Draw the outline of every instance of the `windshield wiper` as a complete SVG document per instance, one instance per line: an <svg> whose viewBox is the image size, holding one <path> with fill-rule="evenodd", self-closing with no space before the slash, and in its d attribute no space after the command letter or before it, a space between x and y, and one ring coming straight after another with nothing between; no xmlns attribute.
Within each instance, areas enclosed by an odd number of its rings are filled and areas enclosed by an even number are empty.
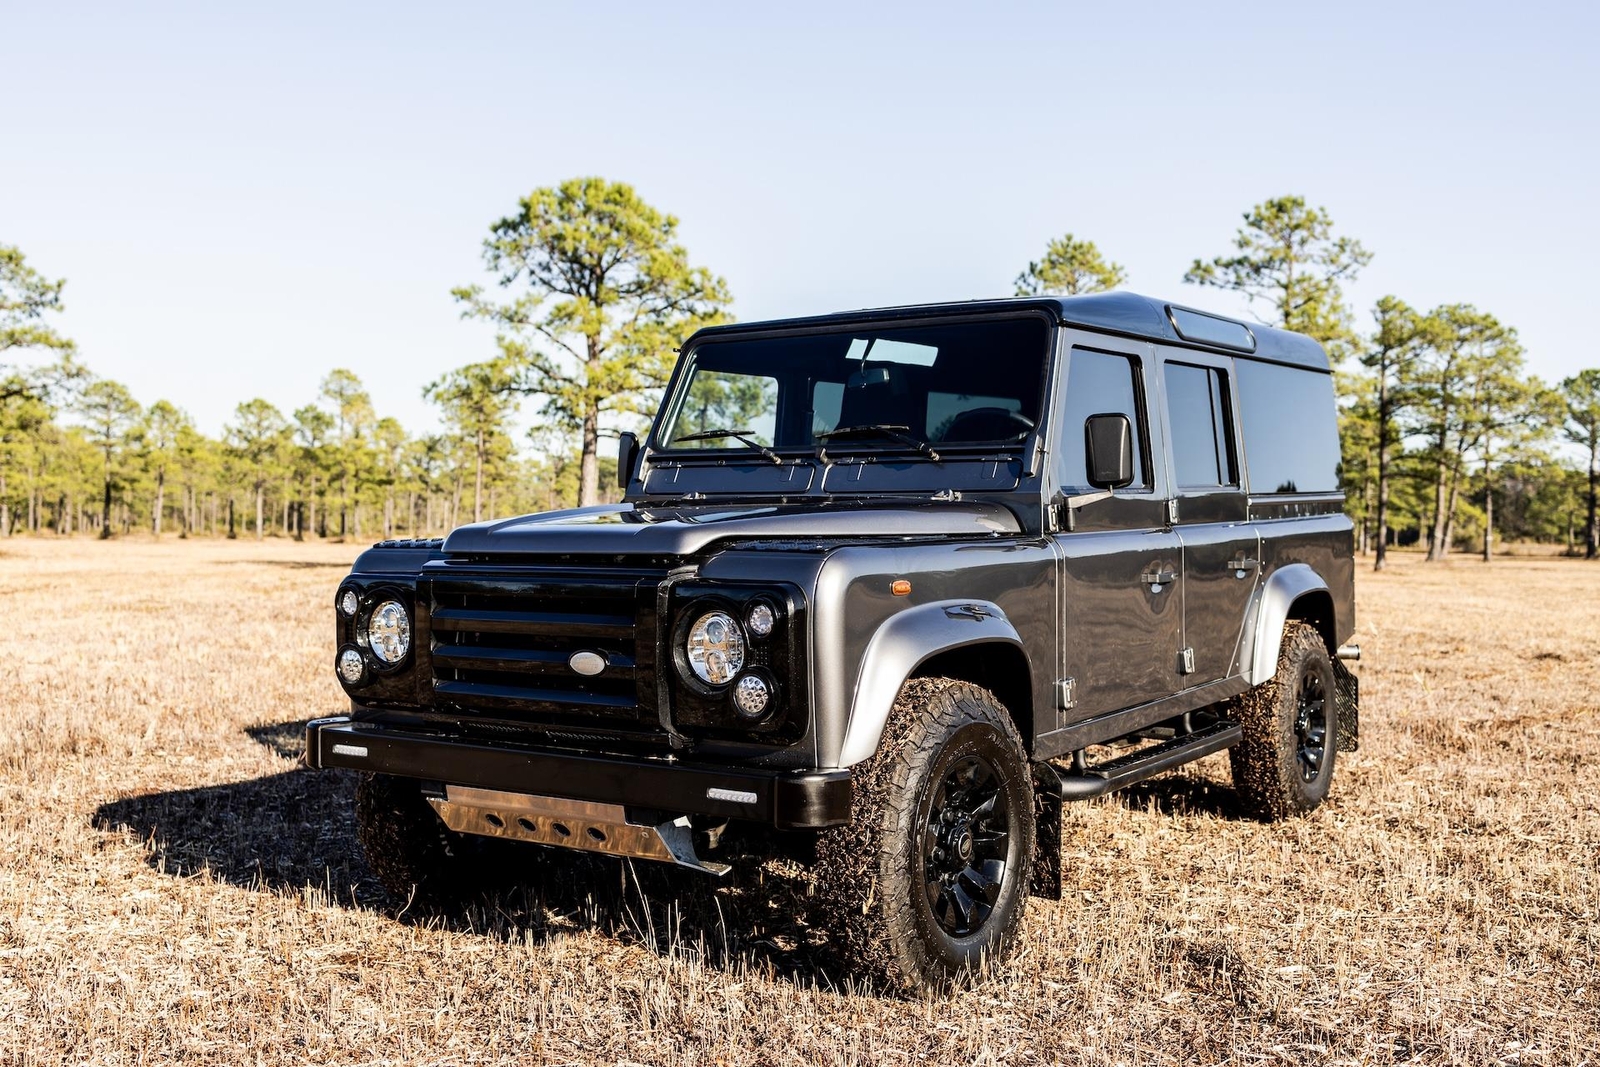
<svg viewBox="0 0 1600 1067"><path fill-rule="evenodd" d="M911 434L909 426L885 424L869 424L837 428L814 435L815 439L822 441L839 438L870 436L882 436L906 445L935 462L941 462L939 454L925 441Z"/></svg>
<svg viewBox="0 0 1600 1067"><path fill-rule="evenodd" d="M777 464L781 465L782 461L778 454L762 444L752 436L754 431L747 429L708 429L677 437L673 440L672 444L730 438L735 439Z"/></svg>

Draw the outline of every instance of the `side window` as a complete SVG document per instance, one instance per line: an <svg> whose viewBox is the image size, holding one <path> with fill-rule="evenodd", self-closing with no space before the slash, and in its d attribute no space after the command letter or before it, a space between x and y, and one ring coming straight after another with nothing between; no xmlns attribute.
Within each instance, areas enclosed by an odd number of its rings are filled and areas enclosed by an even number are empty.
<svg viewBox="0 0 1600 1067"><path fill-rule="evenodd" d="M1077 348L1071 352L1061 431L1065 488L1087 489L1087 452L1084 428L1089 417L1096 414L1123 413L1130 419L1134 437L1135 477L1129 489L1148 489L1150 485L1146 463L1145 432L1138 401L1137 364L1130 357Z"/></svg>
<svg viewBox="0 0 1600 1067"><path fill-rule="evenodd" d="M1236 363L1244 449L1251 493L1329 493L1339 491L1341 454L1332 377L1328 374L1241 359Z"/></svg>
<svg viewBox="0 0 1600 1067"><path fill-rule="evenodd" d="M1217 369L1178 363L1166 363L1164 372L1175 478L1178 489L1235 486L1238 482L1233 453L1224 375Z"/></svg>

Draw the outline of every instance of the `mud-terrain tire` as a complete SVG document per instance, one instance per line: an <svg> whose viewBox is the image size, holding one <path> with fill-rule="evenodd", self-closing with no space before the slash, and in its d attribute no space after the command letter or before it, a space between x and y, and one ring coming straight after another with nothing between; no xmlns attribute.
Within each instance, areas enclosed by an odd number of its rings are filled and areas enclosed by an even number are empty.
<svg viewBox="0 0 1600 1067"><path fill-rule="evenodd" d="M1336 749L1336 709L1334 669L1325 642L1313 625L1293 620L1285 626L1275 677L1232 702L1229 713L1240 722L1244 738L1230 752L1232 775L1238 795L1247 811L1265 821L1276 821L1313 811L1327 796L1333 779Z"/></svg>
<svg viewBox="0 0 1600 1067"><path fill-rule="evenodd" d="M386 891L396 902L432 909L450 906L480 888L480 843L448 829L424 797L417 780L381 774L362 774L356 787L355 806L358 831L367 865Z"/></svg>
<svg viewBox="0 0 1600 1067"><path fill-rule="evenodd" d="M998 961L1010 950L1023 918L1035 845L1034 797L1028 755L1008 712L991 693L966 683L940 677L909 680L896 700L875 756L855 769L852 823L820 834L814 871L819 918L837 955L853 974L899 989L941 989L971 973L984 961Z"/></svg>

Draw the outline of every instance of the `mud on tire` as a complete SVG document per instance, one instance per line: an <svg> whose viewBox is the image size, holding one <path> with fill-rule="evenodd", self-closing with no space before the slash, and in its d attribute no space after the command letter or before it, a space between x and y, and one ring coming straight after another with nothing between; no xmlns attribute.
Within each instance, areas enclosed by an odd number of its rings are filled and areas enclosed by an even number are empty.
<svg viewBox="0 0 1600 1067"><path fill-rule="evenodd" d="M1326 798L1333 778L1336 747L1335 675L1325 642L1313 625L1293 620L1285 626L1276 673L1271 680L1231 702L1229 714L1242 724L1243 740L1230 751L1232 774L1238 795L1248 811L1262 820L1275 821L1314 810Z"/></svg>
<svg viewBox="0 0 1600 1067"><path fill-rule="evenodd" d="M850 971L896 988L944 987L970 973L984 960L999 960L1009 950L1022 921L1035 845L1034 802L1028 755L1007 711L987 690L942 677L909 680L894 704L875 757L857 767L851 824L821 834L814 873L819 917L837 954Z"/></svg>
<svg viewBox="0 0 1600 1067"><path fill-rule="evenodd" d="M358 833L368 866L391 897L402 904L409 902L431 909L448 906L478 887L480 844L448 829L425 799L416 780L386 775L362 774L357 783L355 804Z"/></svg>

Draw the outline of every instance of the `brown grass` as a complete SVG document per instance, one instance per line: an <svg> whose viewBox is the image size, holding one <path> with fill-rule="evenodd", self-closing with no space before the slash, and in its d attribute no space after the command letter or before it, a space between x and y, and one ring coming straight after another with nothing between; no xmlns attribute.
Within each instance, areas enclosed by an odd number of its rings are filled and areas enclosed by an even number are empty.
<svg viewBox="0 0 1600 1067"><path fill-rule="evenodd" d="M1596 978L1600 900L1600 567L1562 560L1425 565L1403 556L1389 573L1360 579L1364 747L1340 762L1332 802L1304 820L1268 826L1238 818L1223 757L1066 815L1066 900L1031 904L1024 950L997 974L950 1001L911 1002L870 996L837 983L807 929L804 888L782 864L746 865L718 892L690 876L613 867L488 899L444 920L414 920L369 883L350 824L349 779L297 770L298 722L341 705L330 675L330 596L352 549L284 543L0 542L0 659L8 680L0 695L0 1059L13 1063L555 1062L734 1063L1600 1063Z"/></svg>

